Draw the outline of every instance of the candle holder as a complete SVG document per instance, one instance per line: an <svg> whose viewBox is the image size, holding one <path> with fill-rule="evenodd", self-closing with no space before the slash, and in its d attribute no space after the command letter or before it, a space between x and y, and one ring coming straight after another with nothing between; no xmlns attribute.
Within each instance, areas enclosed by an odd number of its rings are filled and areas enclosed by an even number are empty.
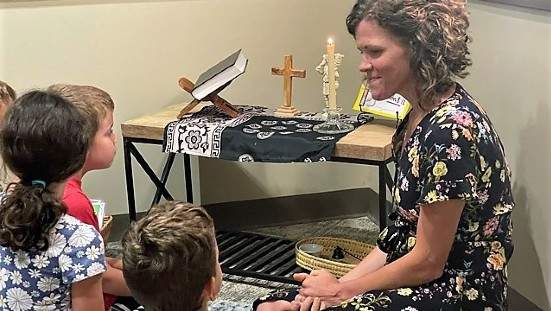
<svg viewBox="0 0 551 311"><path fill-rule="evenodd" d="M340 107L333 108L327 108L323 110L327 115L327 120L323 123L317 125L313 127L313 130L319 133L326 134L335 134L346 133L354 130L354 126L350 123L344 122L340 119L340 113L342 110L343 109Z"/></svg>

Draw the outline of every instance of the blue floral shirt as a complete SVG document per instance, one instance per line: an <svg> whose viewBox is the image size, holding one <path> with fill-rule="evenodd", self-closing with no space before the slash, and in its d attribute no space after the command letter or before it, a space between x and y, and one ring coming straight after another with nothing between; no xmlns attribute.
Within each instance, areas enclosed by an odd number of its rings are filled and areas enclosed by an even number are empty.
<svg viewBox="0 0 551 311"><path fill-rule="evenodd" d="M50 233L49 239L50 247L44 251L33 250L27 251L20 250L14 251L8 247L0 246L0 310L20 311L31 310L70 310L71 302L71 284L102 273L106 270L103 241L99 233L92 227L83 223L69 215L63 215Z"/></svg>

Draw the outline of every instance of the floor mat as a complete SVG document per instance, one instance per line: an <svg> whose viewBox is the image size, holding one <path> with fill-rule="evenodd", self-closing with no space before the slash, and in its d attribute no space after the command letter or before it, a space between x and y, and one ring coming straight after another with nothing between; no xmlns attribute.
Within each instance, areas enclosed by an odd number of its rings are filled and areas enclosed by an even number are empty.
<svg viewBox="0 0 551 311"><path fill-rule="evenodd" d="M318 236L327 236L347 238L369 243L374 244L376 240L379 230L378 226L368 217L360 217L358 218L334 220L312 223L294 225L276 226L260 228L248 231L250 232L274 236L294 240L300 240L306 238ZM259 297L266 295L275 289L290 288L294 285L249 278L241 277L230 275L224 275L223 283L220 294L217 300L209 305L209 310L233 310L238 311L245 310L249 310L253 302ZM106 253L109 256L116 257L120 256L121 250L120 242L112 242L107 244Z"/></svg>

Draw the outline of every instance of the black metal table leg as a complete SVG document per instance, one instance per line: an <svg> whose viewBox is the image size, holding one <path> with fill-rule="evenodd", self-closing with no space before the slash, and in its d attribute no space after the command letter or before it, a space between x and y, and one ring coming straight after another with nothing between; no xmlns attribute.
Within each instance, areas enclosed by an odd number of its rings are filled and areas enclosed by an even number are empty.
<svg viewBox="0 0 551 311"><path fill-rule="evenodd" d="M379 175L378 190L379 188L379 226L381 230L387 226L387 219L386 198L386 192L387 188L386 185L387 177L386 179L387 173L386 174L387 169L386 164L381 164L378 169Z"/></svg>
<svg viewBox="0 0 551 311"><path fill-rule="evenodd" d="M127 190L128 208L130 221L133 221L137 219L134 184L132 168L132 156L134 157L156 187L156 193L152 203L155 204L159 202L161 195L168 200L173 200L172 196L166 188L166 185L175 156L175 154L169 154L165 163L163 170L162 175L160 180L137 149L134 143L144 143L161 145L162 141L146 139L141 139L123 138L123 144L124 162Z"/></svg>
<svg viewBox="0 0 551 311"><path fill-rule="evenodd" d="M186 153L185 155L184 153L184 171L186 187L186 199L189 203L193 203L193 198L192 179L192 175L191 166L190 155Z"/></svg>
<svg viewBox="0 0 551 311"><path fill-rule="evenodd" d="M169 153L164 166L160 181L164 187L166 185L175 157L175 153ZM157 187L156 192L154 198L151 204L151 206L158 204L160 202L162 191L158 188Z"/></svg>
<svg viewBox="0 0 551 311"><path fill-rule="evenodd" d="M387 165L384 166L384 167L386 175L385 174L386 185L391 192L394 186L394 181L390 172Z"/></svg>
<svg viewBox="0 0 551 311"><path fill-rule="evenodd" d="M162 194L165 199L174 200L172 196L166 188L158 178L147 162L139 152L133 144L128 144L128 148L130 152L134 157L140 165L144 171Z"/></svg>
<svg viewBox="0 0 551 311"><path fill-rule="evenodd" d="M128 204L129 217L130 221L134 221L137 217L136 213L135 200L134 187L132 167L131 153L130 150L132 143L129 139L123 137L123 144L124 162L126 183Z"/></svg>

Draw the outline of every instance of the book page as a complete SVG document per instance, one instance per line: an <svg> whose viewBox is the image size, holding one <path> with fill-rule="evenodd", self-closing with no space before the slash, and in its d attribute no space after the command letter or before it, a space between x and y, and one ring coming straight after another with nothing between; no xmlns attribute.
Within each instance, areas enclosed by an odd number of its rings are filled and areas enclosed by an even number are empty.
<svg viewBox="0 0 551 311"><path fill-rule="evenodd" d="M91 202L95 213L98 220L100 230L103 226L103 224L105 213L105 207L106 205L104 201L96 199L92 199Z"/></svg>

